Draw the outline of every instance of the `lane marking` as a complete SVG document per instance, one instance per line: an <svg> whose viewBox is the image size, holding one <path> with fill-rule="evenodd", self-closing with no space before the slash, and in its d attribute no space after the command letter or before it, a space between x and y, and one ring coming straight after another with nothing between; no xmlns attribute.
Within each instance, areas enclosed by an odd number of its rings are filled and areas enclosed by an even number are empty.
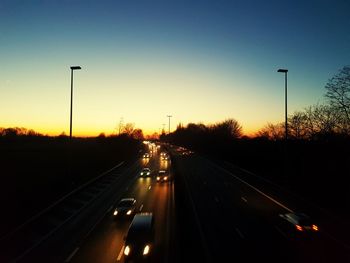
<svg viewBox="0 0 350 263"><path fill-rule="evenodd" d="M112 206L106 211L109 212L113 209L113 206Z"/></svg>
<svg viewBox="0 0 350 263"><path fill-rule="evenodd" d="M75 248L75 249L64 262L70 262L71 258L72 259L79 249L79 247Z"/></svg>
<svg viewBox="0 0 350 263"><path fill-rule="evenodd" d="M129 189L129 185L128 188L127 186L125 190L127 191Z"/></svg>
<svg viewBox="0 0 350 263"><path fill-rule="evenodd" d="M248 201L246 198L242 197L241 196L241 200L242 200L247 203Z"/></svg>
<svg viewBox="0 0 350 263"><path fill-rule="evenodd" d="M262 192L262 191L248 183L243 180L230 172L227 170L219 166L214 163L213 163L215 166L222 170L231 175L241 182L247 185L259 193L267 198L273 202L291 213L293 213L295 212L291 209L287 207L273 198L266 194Z"/></svg>
<svg viewBox="0 0 350 263"><path fill-rule="evenodd" d="M141 212L143 208L143 204L142 203L139 209L140 213Z"/></svg>
<svg viewBox="0 0 350 263"><path fill-rule="evenodd" d="M123 245L120 251L118 256L117 261L120 261L123 254L124 248L126 246Z"/></svg>
<svg viewBox="0 0 350 263"><path fill-rule="evenodd" d="M245 239L244 235L242 234L240 230L236 227L235 230L237 232L241 239Z"/></svg>
<svg viewBox="0 0 350 263"><path fill-rule="evenodd" d="M219 199L215 196L214 198L215 202L219 203Z"/></svg>
<svg viewBox="0 0 350 263"><path fill-rule="evenodd" d="M149 191L151 188L151 186L149 186L148 189Z"/></svg>

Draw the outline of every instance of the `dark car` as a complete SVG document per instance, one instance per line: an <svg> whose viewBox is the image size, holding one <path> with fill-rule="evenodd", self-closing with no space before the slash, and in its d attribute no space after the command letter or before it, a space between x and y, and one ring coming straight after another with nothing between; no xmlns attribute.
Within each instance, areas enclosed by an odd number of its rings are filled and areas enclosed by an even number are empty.
<svg viewBox="0 0 350 263"><path fill-rule="evenodd" d="M124 252L125 262L131 262L129 261L137 262L149 259L153 252L154 248L154 221L152 213L137 213L134 217L133 221L130 225L127 235L125 238L125 245Z"/></svg>
<svg viewBox="0 0 350 263"><path fill-rule="evenodd" d="M282 220L280 226L283 230L288 232L290 234L300 234L304 233L317 232L319 231L319 227L312 221L310 217L303 213L296 213L292 212L294 213L288 213L279 215Z"/></svg>
<svg viewBox="0 0 350 263"><path fill-rule="evenodd" d="M150 168L145 167L145 168L142 169L140 173L140 176L143 177L150 177L152 172L151 172Z"/></svg>
<svg viewBox="0 0 350 263"><path fill-rule="evenodd" d="M159 170L158 174L156 178L157 182L166 182L170 181L170 176L166 170Z"/></svg>
<svg viewBox="0 0 350 263"><path fill-rule="evenodd" d="M136 206L136 200L133 198L122 198L116 206L114 210L113 215L115 218L126 217L133 218L131 217L135 214Z"/></svg>

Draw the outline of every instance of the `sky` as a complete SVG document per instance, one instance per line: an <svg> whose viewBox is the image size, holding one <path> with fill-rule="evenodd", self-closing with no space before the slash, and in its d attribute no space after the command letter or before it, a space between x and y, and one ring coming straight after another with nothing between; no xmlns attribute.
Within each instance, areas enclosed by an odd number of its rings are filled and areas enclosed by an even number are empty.
<svg viewBox="0 0 350 263"><path fill-rule="evenodd" d="M171 115L171 131L179 124L197 123L212 124L230 118L236 119L242 126L245 134L252 134L268 123L276 123L284 120L284 75L276 72L280 68L288 68L288 114L302 110L306 107L324 101L325 85L330 78L346 65L350 65L350 0L262 1L258 0L226 1L165 1L135 1L40 0L34 1L0 0L0 127L24 127L44 134L57 135L63 132L69 134L71 66L79 65L83 69L74 71L73 122L73 136L95 136L102 132L108 134L117 133L120 121L133 124L148 134L159 131L164 127L168 129L167 115Z"/></svg>

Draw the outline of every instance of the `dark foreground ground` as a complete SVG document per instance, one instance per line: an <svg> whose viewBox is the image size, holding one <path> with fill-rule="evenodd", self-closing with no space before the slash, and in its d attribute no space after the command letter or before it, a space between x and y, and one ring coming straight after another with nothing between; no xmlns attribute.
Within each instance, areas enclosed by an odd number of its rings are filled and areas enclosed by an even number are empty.
<svg viewBox="0 0 350 263"><path fill-rule="evenodd" d="M4 235L16 226L24 222L29 218L74 189L78 186L86 182L123 161L127 161L135 157L140 148L140 142L126 137L102 138L91 138L87 139L79 138L74 138L71 143L67 137L60 138L44 137L18 137L12 138L0 138L0 152L1 168L0 173L1 177L0 202L2 210L7 212L2 214L0 228L0 236Z"/></svg>

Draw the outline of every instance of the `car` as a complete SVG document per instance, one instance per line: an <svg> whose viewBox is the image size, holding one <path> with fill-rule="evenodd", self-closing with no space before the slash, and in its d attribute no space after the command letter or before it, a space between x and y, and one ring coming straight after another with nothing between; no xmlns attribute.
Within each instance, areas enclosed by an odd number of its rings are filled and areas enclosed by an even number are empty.
<svg viewBox="0 0 350 263"><path fill-rule="evenodd" d="M149 259L153 252L154 246L154 221L153 214L148 212L136 213L133 219L128 230L126 237L124 237L125 243L124 249L123 253L124 253L125 262L131 262L129 261L137 262Z"/></svg>
<svg viewBox="0 0 350 263"><path fill-rule="evenodd" d="M161 159L164 160L169 160L169 155L167 153L163 152L161 154Z"/></svg>
<svg viewBox="0 0 350 263"><path fill-rule="evenodd" d="M119 201L114 210L113 213L114 218L118 218L122 217L133 218L131 217L135 214L136 208L136 199L134 198L124 198Z"/></svg>
<svg viewBox="0 0 350 263"><path fill-rule="evenodd" d="M144 153L143 156L143 158L150 158L150 154L148 153Z"/></svg>
<svg viewBox="0 0 350 263"><path fill-rule="evenodd" d="M150 168L145 167L145 168L142 169L140 173L140 176L143 177L150 177L152 172L151 172Z"/></svg>
<svg viewBox="0 0 350 263"><path fill-rule="evenodd" d="M279 215L282 219L283 220L282 225L285 226L285 230L290 230L294 232L295 233L314 232L318 232L319 231L319 227L313 222L312 221L310 217L303 213L294 212L290 212L290 213L281 214Z"/></svg>
<svg viewBox="0 0 350 263"><path fill-rule="evenodd" d="M168 173L166 172L168 171L163 170L159 170L158 174L156 178L157 182L166 182L170 181L170 177Z"/></svg>

